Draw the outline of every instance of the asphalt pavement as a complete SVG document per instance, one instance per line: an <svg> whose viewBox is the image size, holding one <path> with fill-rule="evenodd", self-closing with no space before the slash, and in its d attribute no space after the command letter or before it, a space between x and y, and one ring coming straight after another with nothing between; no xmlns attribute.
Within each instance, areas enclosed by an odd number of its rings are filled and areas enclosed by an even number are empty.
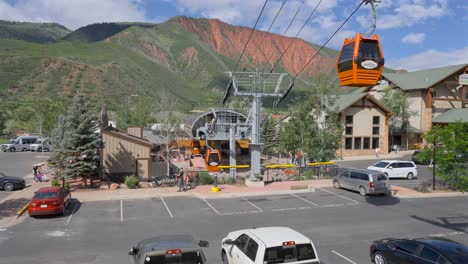
<svg viewBox="0 0 468 264"><path fill-rule="evenodd" d="M288 226L310 237L317 248L322 264L356 264L369 263L369 245L373 240L389 237L415 237L438 236L445 237L468 245L468 197L409 199L402 199L386 196L361 197L358 193L330 188L317 188L315 192L218 199L210 199L195 197L156 197L148 199L106 201L83 203L75 200L69 207L66 214L61 217L26 218L21 224L0 230L0 264L30 263L129 263L127 252L139 240L158 235L184 233L191 233L196 240L208 240L211 246L205 250L209 263L221 263L220 256L221 239L229 232L234 230L267 226Z"/></svg>
<svg viewBox="0 0 468 264"><path fill-rule="evenodd" d="M423 182L430 180L432 180L433 176L432 172L432 168L427 165L423 165L417 164L418 176L412 180L402 179L390 179L391 184L411 189L419 185ZM341 167L349 167L361 169L367 169L367 167L372 165L381 160L388 159L390 158L374 158L376 159L362 160L353 160L335 161ZM407 154L400 158L391 158L392 160L394 159L411 161L411 154Z"/></svg>
<svg viewBox="0 0 468 264"><path fill-rule="evenodd" d="M44 162L49 158L50 153L46 152L42 156L42 152L28 152L30 151L22 152L0 152L0 172L6 175L11 176L15 176L25 178L27 184L31 182L34 179L31 177L33 164L37 163ZM0 202L12 193L10 192L6 192L0 189Z"/></svg>

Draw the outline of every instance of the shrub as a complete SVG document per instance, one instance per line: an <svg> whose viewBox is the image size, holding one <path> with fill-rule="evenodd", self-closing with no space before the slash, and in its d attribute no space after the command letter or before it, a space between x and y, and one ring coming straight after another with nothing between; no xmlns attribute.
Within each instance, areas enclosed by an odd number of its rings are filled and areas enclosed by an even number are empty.
<svg viewBox="0 0 468 264"><path fill-rule="evenodd" d="M68 191L70 191L71 188L70 183L65 183L64 185L64 189Z"/></svg>
<svg viewBox="0 0 468 264"><path fill-rule="evenodd" d="M130 189L135 189L139 187L139 179L135 176L128 176L126 177L125 178L125 182L126 186Z"/></svg>
<svg viewBox="0 0 468 264"><path fill-rule="evenodd" d="M56 179L52 179L51 182L51 186L55 187L60 186L60 184L58 180Z"/></svg>
<svg viewBox="0 0 468 264"><path fill-rule="evenodd" d="M214 183L214 179L207 173L209 172L200 172L199 175L200 185L207 185L212 184Z"/></svg>

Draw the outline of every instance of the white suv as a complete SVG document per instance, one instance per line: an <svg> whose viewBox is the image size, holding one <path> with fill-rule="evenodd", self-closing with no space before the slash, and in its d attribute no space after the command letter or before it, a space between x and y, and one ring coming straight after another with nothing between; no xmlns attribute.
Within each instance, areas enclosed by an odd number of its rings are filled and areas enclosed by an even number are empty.
<svg viewBox="0 0 468 264"><path fill-rule="evenodd" d="M247 229L230 232L222 241L221 257L224 264L268 264L279 263L316 264L320 262L313 243L309 238L288 227L264 227L262 228Z"/></svg>
<svg viewBox="0 0 468 264"><path fill-rule="evenodd" d="M390 178L406 178L410 180L417 176L417 167L414 162L410 161L388 160L383 160L378 162L373 165L368 167L368 169L382 172L386 174Z"/></svg>

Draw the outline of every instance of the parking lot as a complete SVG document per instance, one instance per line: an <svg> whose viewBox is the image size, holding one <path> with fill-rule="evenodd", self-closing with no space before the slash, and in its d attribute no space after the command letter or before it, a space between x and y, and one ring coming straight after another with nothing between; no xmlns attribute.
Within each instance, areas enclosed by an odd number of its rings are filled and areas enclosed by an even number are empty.
<svg viewBox="0 0 468 264"><path fill-rule="evenodd" d="M74 200L63 217L54 217L26 218L24 222L12 228L0 230L0 263L130 263L127 253L131 245L142 239L163 234L190 233L198 240L208 240L211 246L205 250L209 263L220 263L220 241L228 232L233 230L266 226L289 226L310 237L316 245L322 263L334 264L369 263L368 247L373 240L388 237L409 237L442 236L468 244L468 197L417 199L402 199L380 196L362 197L357 193L329 188L324 188L309 192L278 195L217 199L206 199L199 197L154 197L150 199L105 201L84 203Z"/></svg>
<svg viewBox="0 0 468 264"><path fill-rule="evenodd" d="M6 175L11 176L15 176L25 178L27 184L33 181L32 172L32 168L35 163L45 162L51 153L45 152L43 157L42 153L32 152L0 152L0 172ZM11 193L0 190L0 201L1 201L11 194Z"/></svg>
<svg viewBox="0 0 468 264"><path fill-rule="evenodd" d="M396 185L407 188L412 189L417 186L426 181L432 181L432 168L427 165L423 165L417 164L418 176L412 180L402 179L396 179L394 178L390 179L391 185ZM361 169L365 169L370 166L381 160L385 160L382 158L374 158L376 159L364 160L359 160L337 161L338 167L349 167ZM406 160L411 161L411 154L407 154L400 158L392 158L390 159ZM384 159L389 159L388 157Z"/></svg>

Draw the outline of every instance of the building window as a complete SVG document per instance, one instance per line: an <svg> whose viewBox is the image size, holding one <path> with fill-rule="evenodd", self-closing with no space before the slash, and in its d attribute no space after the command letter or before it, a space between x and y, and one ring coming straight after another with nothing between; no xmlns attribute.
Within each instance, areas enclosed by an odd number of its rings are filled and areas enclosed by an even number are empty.
<svg viewBox="0 0 468 264"><path fill-rule="evenodd" d="M347 115L346 118L346 124L348 125L352 125L353 123L353 116L351 115Z"/></svg>
<svg viewBox="0 0 468 264"><path fill-rule="evenodd" d="M432 97L435 98L437 97L437 95L436 91L433 91L432 93Z"/></svg>
<svg viewBox="0 0 468 264"><path fill-rule="evenodd" d="M352 135L353 131L353 127L351 126L347 127L346 127L345 131L346 129L346 135Z"/></svg>
<svg viewBox="0 0 468 264"><path fill-rule="evenodd" d="M375 135L379 135L380 131L380 128L378 127L373 127L372 130L372 134Z"/></svg>
<svg viewBox="0 0 468 264"><path fill-rule="evenodd" d="M378 137L374 137L373 139L372 137L372 148L375 149L379 147L379 139Z"/></svg>
<svg viewBox="0 0 468 264"><path fill-rule="evenodd" d="M346 138L345 139L345 149L352 149L352 138L348 137Z"/></svg>
<svg viewBox="0 0 468 264"><path fill-rule="evenodd" d="M363 149L369 149L370 147L370 138L368 137L364 137L363 144Z"/></svg>
<svg viewBox="0 0 468 264"><path fill-rule="evenodd" d="M379 125L380 123L380 116L373 116L373 125Z"/></svg>
<svg viewBox="0 0 468 264"><path fill-rule="evenodd" d="M354 139L354 149L361 149L361 137L357 137L355 138Z"/></svg>

